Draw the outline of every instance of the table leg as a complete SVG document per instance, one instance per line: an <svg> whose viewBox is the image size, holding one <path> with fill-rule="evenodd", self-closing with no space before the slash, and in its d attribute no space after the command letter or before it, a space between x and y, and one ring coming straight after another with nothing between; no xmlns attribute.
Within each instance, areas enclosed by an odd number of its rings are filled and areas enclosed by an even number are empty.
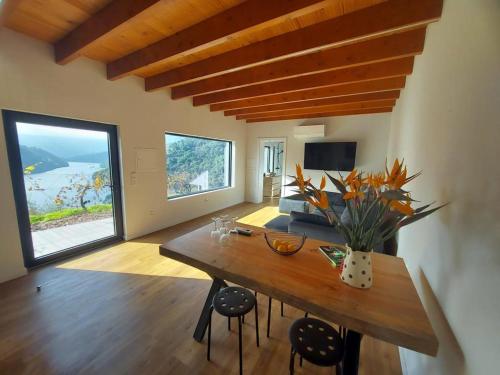
<svg viewBox="0 0 500 375"><path fill-rule="evenodd" d="M347 335L345 341L344 350L344 354L342 366L343 372L342 370L343 375L357 375L358 373L359 358L360 350L360 346L362 335L356 331L348 330Z"/></svg>
<svg viewBox="0 0 500 375"><path fill-rule="evenodd" d="M209 322L210 316L210 309L214 295L222 288L228 285L222 280L217 278L213 278L213 282L210 289L201 313L193 336L196 341L201 342L204 336Z"/></svg>

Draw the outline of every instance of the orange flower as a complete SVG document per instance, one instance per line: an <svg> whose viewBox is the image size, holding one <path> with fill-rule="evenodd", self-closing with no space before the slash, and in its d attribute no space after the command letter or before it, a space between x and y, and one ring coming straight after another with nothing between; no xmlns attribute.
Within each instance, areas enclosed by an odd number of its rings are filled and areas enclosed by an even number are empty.
<svg viewBox="0 0 500 375"><path fill-rule="evenodd" d="M297 173L296 179L298 186L301 192L304 193L305 189L305 185L306 186L309 184L311 179L309 177L309 179L305 181L303 175L301 167L299 164L296 164L296 175Z"/></svg>
<svg viewBox="0 0 500 375"><path fill-rule="evenodd" d="M403 169L403 165L397 158L394 162L391 172L388 174L385 182L391 189L398 190L406 183L408 182L407 177L407 169L405 166Z"/></svg>
<svg viewBox="0 0 500 375"><path fill-rule="evenodd" d="M346 178L346 183L349 185L351 185L358 177L356 168L355 170L354 168Z"/></svg>
<svg viewBox="0 0 500 375"><path fill-rule="evenodd" d="M363 199L365 195L361 188L364 182L364 180L362 180L361 175L357 173L358 172L354 169L346 178L346 182L351 191L348 192L344 194L343 199L346 200L359 198Z"/></svg>
<svg viewBox="0 0 500 375"><path fill-rule="evenodd" d="M371 187L375 189L379 189L384 183L384 175L381 173L377 173L379 174L369 174L367 178L367 182Z"/></svg>
<svg viewBox="0 0 500 375"><path fill-rule="evenodd" d="M409 201L402 203L399 201L391 201L390 205L392 209L393 209L407 216L411 216L414 214L414 210L411 206L411 202Z"/></svg>
<svg viewBox="0 0 500 375"><path fill-rule="evenodd" d="M359 197L359 198L363 199L365 195L363 192L356 190L352 190L354 191L348 192L345 195L344 193L343 199L346 200L355 199Z"/></svg>
<svg viewBox="0 0 500 375"><path fill-rule="evenodd" d="M324 189L326 186L326 177L324 176L323 175L321 181L320 186L320 190L324 190Z"/></svg>
<svg viewBox="0 0 500 375"><path fill-rule="evenodd" d="M327 209L329 207L329 203L328 196L325 191L321 191L319 204L318 208L319 207L323 209Z"/></svg>
<svg viewBox="0 0 500 375"><path fill-rule="evenodd" d="M302 170L300 164L296 164L296 171L297 179L299 179L303 180L303 175Z"/></svg>
<svg viewBox="0 0 500 375"><path fill-rule="evenodd" d="M308 202L316 207L326 210L329 206L329 203L328 196L325 191L321 191L319 192L315 192L315 196L313 197L305 197Z"/></svg>

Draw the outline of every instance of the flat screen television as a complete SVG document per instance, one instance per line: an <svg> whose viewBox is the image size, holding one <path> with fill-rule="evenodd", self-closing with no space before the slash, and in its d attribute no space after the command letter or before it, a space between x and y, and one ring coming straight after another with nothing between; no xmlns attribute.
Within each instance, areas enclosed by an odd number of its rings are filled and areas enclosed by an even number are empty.
<svg viewBox="0 0 500 375"><path fill-rule="evenodd" d="M350 171L354 169L357 143L355 142L326 142L324 143L305 143L304 164L304 169L333 171Z"/></svg>

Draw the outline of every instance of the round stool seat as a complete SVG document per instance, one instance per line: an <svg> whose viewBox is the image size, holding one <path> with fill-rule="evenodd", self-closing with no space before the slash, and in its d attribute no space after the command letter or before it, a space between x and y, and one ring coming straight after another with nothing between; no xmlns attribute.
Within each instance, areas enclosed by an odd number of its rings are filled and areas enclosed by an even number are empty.
<svg viewBox="0 0 500 375"><path fill-rule="evenodd" d="M326 323L320 320L312 318L301 318L293 323L289 330L289 337L293 350L308 361L319 366L334 366L342 359L343 351L343 344L339 333L332 327Z"/></svg>
<svg viewBox="0 0 500 375"><path fill-rule="evenodd" d="M256 302L256 298L252 292L244 288L231 286L222 289L213 297L213 308L220 314L227 317L235 317L244 315L252 310Z"/></svg>

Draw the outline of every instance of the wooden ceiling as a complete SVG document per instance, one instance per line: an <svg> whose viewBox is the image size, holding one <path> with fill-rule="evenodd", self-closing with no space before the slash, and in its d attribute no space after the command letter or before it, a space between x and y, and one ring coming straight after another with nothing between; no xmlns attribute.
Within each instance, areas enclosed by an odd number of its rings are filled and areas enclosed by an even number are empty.
<svg viewBox="0 0 500 375"><path fill-rule="evenodd" d="M412 72L414 57L423 52L427 24L439 20L443 0L98 0L4 0L0 9L0 21L4 26L54 45L54 58L57 63L66 65L82 55L106 63L108 79L116 80L129 75L144 77L146 91L170 89L172 99L192 97L194 106L209 105L211 111L224 111L224 115L252 122L390 112L405 84L405 77Z"/></svg>

